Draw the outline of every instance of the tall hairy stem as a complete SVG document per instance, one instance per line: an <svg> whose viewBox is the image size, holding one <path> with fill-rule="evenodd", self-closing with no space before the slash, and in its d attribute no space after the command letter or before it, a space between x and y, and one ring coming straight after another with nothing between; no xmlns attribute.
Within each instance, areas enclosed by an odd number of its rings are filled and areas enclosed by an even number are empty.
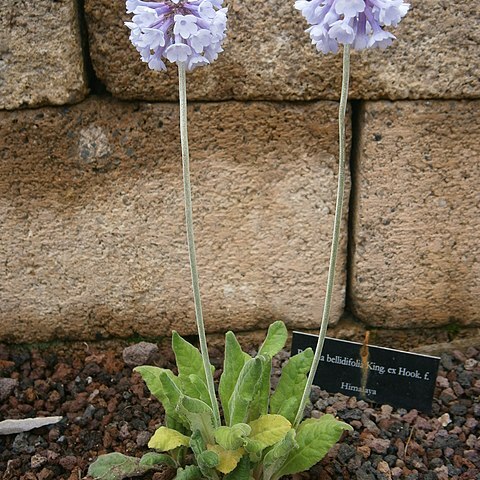
<svg viewBox="0 0 480 480"><path fill-rule="evenodd" d="M345 128L345 120L348 95L350 60L350 45L345 45L343 55L343 66L342 85L338 119L339 123L339 159L338 180L335 215L330 258L324 306L318 340L314 357L294 424L296 427L302 421L306 404L309 397L316 371L320 360L330 316L331 304L334 284L335 268L339 246L340 230L342 215L345 180L345 163L346 151Z"/></svg>
<svg viewBox="0 0 480 480"><path fill-rule="evenodd" d="M220 414L215 392L213 376L211 371L206 338L202 309L195 249L190 176L187 119L186 75L185 64L178 64L179 82L180 125L180 127L184 190L187 238L193 291L196 321L200 344L200 348L207 384L208 391L213 409L216 427L220 426Z"/></svg>

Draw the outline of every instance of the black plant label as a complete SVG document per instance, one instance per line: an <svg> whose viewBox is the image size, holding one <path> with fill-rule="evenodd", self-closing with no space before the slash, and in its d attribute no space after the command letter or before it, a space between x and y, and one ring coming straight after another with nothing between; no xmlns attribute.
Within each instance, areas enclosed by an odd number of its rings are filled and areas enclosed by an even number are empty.
<svg viewBox="0 0 480 480"><path fill-rule="evenodd" d="M437 373L440 359L436 357L370 345L366 342L360 343L326 337L319 364L314 380L314 384L331 393L340 393L380 404L389 404L393 406L409 409L416 409L427 413L431 411ZM294 332L292 339L292 356L309 347L315 350L318 336L299 332Z"/></svg>

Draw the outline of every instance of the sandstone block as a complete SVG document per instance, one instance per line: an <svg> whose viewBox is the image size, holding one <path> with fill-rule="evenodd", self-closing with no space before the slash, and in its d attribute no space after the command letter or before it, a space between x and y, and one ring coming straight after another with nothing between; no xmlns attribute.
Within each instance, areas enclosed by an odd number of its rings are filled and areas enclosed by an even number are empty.
<svg viewBox="0 0 480 480"><path fill-rule="evenodd" d="M229 25L224 52L212 66L200 68L189 75L189 98L214 100L227 99L249 100L256 99L280 100L338 99L340 90L341 74L341 55L324 55L316 52L304 30L308 25L293 6L294 1L281 2L249 0L227 0L229 11ZM480 64L477 51L480 40L480 29L473 27L480 17L480 5L470 0L460 0L456 2L427 0L414 3L410 12L395 31L398 39L387 51L375 50L353 53L352 64L351 98L363 99L448 98L477 98L480 94ZM124 2L109 0L86 0L86 11L92 60L97 76L116 97L127 99L165 100L177 98L176 67L170 64L168 73L150 71L128 40L129 32L122 22L129 18L125 13Z"/></svg>
<svg viewBox="0 0 480 480"><path fill-rule="evenodd" d="M87 93L87 88L79 26L79 14L76 0L55 1L43 0L28 2L17 0L0 0L0 65L0 109L13 109L21 107L33 107L50 104L59 105L81 101Z"/></svg>
<svg viewBox="0 0 480 480"><path fill-rule="evenodd" d="M436 327L454 322L465 325L480 325L480 243L478 233L480 229L480 197L478 183L480 172L480 138L479 101L414 102L367 102L361 116L362 125L358 159L354 176L356 187L353 216L353 256L351 260L351 304L356 315L367 324L393 328L422 327Z"/></svg>
<svg viewBox="0 0 480 480"><path fill-rule="evenodd" d="M169 335L173 327L183 334L196 334L185 234L177 104L124 103L93 97L76 106L0 113L0 259L0 318L2 339L16 341L79 338ZM284 319L289 327L314 328L320 317L327 269L336 185L337 143L337 103L329 102L299 104L226 102L189 105L194 212L200 280L208 332L262 329L274 319ZM332 316L334 322L343 311L345 286L346 239L343 235Z"/></svg>

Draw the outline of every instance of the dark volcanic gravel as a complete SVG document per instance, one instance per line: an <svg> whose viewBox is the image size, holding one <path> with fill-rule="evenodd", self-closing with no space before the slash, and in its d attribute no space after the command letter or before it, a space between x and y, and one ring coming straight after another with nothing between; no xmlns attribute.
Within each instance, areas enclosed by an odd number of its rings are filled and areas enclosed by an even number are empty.
<svg viewBox="0 0 480 480"><path fill-rule="evenodd" d="M115 451L138 456L146 452L148 440L162 420L163 410L157 401L151 398L141 379L122 359L123 346L119 344L100 345L70 344L42 349L0 346L0 419L60 415L65 417L60 424L17 435L0 436L0 480L84 480L88 466L99 454ZM480 479L480 352L472 348L443 355L436 388L432 414L428 416L415 410L394 409L388 405L374 405L343 395L331 395L317 388L312 393L311 416L320 416L325 412L333 414L353 425L354 431L332 449L325 459L308 473L296 475L295 479L347 479L370 480L400 479L413 480ZM171 353L157 356L156 365L169 368L172 362ZM289 355L283 351L274 361L274 375L278 375L282 363ZM218 367L222 362L220 352L211 350L212 362ZM147 474L142 478L151 479L153 474Z"/></svg>

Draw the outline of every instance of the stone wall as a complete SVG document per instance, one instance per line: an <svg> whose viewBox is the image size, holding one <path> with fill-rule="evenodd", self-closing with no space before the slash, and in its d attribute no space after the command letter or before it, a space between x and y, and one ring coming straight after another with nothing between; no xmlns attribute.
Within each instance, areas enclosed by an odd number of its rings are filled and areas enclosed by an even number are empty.
<svg viewBox="0 0 480 480"><path fill-rule="evenodd" d="M0 1L0 89L0 259L0 340L19 341L165 335L173 328L187 335L195 333L184 227L175 67L163 74L147 70L128 41L123 2L114 0L61 1L39 0L33 8L18 0ZM291 2L229 0L229 31L224 52L212 66L199 69L188 76L189 113L195 222L201 286L208 332L255 330L278 318L292 328L312 329L319 323L324 292L335 198L338 141L336 121L341 72L340 55L317 55L303 30L306 26ZM348 132L351 164L343 228L331 324L335 324L345 311L353 313L363 325L384 328L439 327L451 324L480 326L480 191L478 187L480 144L480 61L480 6L475 2L416 1L396 32L398 41L386 51L353 52Z"/></svg>

